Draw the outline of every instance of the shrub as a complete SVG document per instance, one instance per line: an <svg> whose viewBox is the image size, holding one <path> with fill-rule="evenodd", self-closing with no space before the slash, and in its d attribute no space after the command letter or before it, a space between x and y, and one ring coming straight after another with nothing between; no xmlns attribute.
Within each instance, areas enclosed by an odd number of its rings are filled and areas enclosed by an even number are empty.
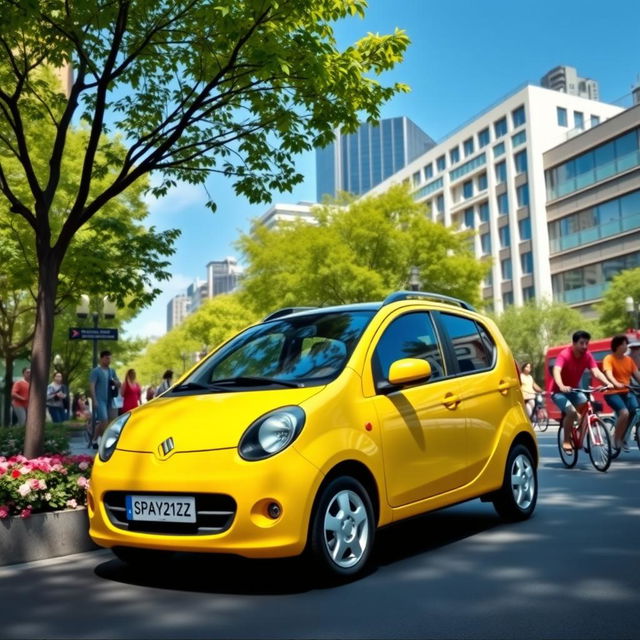
<svg viewBox="0 0 640 640"><path fill-rule="evenodd" d="M62 425L57 425L45 424L43 449L46 455L61 454L67 454L69 451L69 435L66 427ZM0 456L7 458L21 454L24 450L25 427L15 426L0 429Z"/></svg>

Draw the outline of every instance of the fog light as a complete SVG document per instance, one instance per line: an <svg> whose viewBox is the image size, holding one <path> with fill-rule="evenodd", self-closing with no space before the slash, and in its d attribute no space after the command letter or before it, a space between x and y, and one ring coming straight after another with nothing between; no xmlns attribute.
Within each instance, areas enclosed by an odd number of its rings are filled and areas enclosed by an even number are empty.
<svg viewBox="0 0 640 640"><path fill-rule="evenodd" d="M282 510L279 504L275 502L271 502L267 508L267 513L272 519L276 519L280 517Z"/></svg>

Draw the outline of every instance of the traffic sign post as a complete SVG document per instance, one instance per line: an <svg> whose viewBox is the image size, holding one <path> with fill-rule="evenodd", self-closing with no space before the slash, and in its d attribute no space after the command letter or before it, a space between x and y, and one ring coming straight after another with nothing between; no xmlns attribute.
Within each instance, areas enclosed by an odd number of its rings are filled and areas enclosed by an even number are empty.
<svg viewBox="0 0 640 640"><path fill-rule="evenodd" d="M97 327L91 328L80 327L78 328L69 328L69 340L118 340L118 329L110 328L101 328Z"/></svg>

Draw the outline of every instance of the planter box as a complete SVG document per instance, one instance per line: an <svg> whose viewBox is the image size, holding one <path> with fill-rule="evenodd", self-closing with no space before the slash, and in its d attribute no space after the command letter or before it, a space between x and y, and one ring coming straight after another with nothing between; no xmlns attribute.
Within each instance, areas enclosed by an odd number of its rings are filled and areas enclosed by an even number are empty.
<svg viewBox="0 0 640 640"><path fill-rule="evenodd" d="M90 539L88 533L88 517L85 507L74 510L35 514L25 519L14 516L0 521L0 566L38 560L93 550L98 548Z"/></svg>

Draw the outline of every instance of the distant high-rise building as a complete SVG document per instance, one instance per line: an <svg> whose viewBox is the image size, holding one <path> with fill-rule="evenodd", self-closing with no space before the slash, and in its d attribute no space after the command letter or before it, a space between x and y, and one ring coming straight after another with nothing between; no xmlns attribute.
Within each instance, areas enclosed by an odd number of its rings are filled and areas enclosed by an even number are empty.
<svg viewBox="0 0 640 640"><path fill-rule="evenodd" d="M207 264L207 289L208 297L211 298L220 294L230 293L237 287L238 279L242 272L242 268L238 266L236 258L232 257L228 257L219 261L212 261Z"/></svg>
<svg viewBox="0 0 640 640"><path fill-rule="evenodd" d="M558 66L549 71L546 75L541 78L541 86L550 89L585 98L595 100L599 100L599 89L597 81L587 78L583 78L578 76L576 68L568 66Z"/></svg>
<svg viewBox="0 0 640 640"><path fill-rule="evenodd" d="M313 224L317 222L312 210L314 203L300 202L297 204L273 204L255 223L270 228L275 227L284 222L292 222L298 220L303 220Z"/></svg>
<svg viewBox="0 0 640 640"><path fill-rule="evenodd" d="M187 289L187 295L190 301L189 308L189 313L190 313L198 309L202 304L204 300L208 298L208 283L197 278L196 278L192 284Z"/></svg>
<svg viewBox="0 0 640 640"><path fill-rule="evenodd" d="M172 328L181 324L184 319L188 314L190 309L190 298L186 295L182 294L174 296L167 305L167 331L170 331Z"/></svg>
<svg viewBox="0 0 640 640"><path fill-rule="evenodd" d="M320 203L325 195L334 197L342 191L358 195L365 193L401 169L414 159L424 154L436 144L432 139L406 116L381 120L377 126L364 122L354 134L341 134L337 129L335 141L324 149L316 149L317 198Z"/></svg>

